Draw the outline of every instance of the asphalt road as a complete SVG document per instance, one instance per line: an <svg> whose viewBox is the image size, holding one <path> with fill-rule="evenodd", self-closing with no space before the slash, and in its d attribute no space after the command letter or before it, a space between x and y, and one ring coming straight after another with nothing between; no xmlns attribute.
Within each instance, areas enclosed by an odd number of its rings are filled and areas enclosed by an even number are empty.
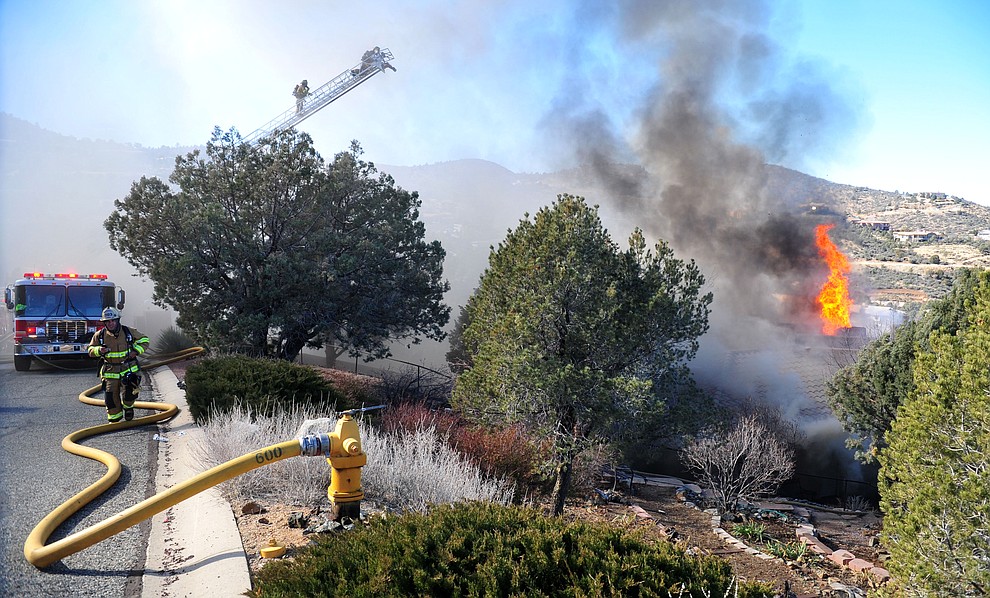
<svg viewBox="0 0 990 598"><path fill-rule="evenodd" d="M68 596L111 597L140 595L150 520L146 521L53 564L41 572L24 558L24 541L36 524L54 509L107 472L104 464L68 453L61 448L61 440L73 431L106 422L104 409L79 402L78 394L98 383L95 368L69 371L44 367L35 362L29 372L16 372L9 357L0 359L0 544L0 596ZM153 495L158 446L152 439L158 427L151 425L85 439L82 444L109 452L121 460L122 475L113 487L63 523L49 538L49 543L90 527ZM138 416L148 413L138 409Z"/></svg>

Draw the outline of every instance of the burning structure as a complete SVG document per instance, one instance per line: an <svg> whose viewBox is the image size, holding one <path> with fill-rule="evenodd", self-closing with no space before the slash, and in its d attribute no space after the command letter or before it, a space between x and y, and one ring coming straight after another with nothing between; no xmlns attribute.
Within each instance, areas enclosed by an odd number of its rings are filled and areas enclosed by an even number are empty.
<svg viewBox="0 0 990 598"><path fill-rule="evenodd" d="M803 434L796 477L781 491L790 495L819 500L830 498L846 499L850 496L875 497L875 469L855 462L845 445L846 433L827 404L826 383L841 367L853 363L858 352L870 338L867 326L853 326L856 311L850 296L848 272L852 269L849 261L827 235L833 225L818 225L815 230L815 244L828 272L814 301L818 308L817 314L803 314L809 320L783 327L780 337L773 342L749 349L727 351L720 377L705 375L705 383L724 404L753 401L776 408L785 420L793 423ZM790 298L784 312L799 313L793 306L807 303L809 298Z"/></svg>
<svg viewBox="0 0 990 598"><path fill-rule="evenodd" d="M833 225L817 225L816 230L816 245L821 256L829 267L829 275L818 296L823 324L822 332L827 335L835 335L839 330L851 328L850 313L852 302L849 295L849 283L847 275L851 269L848 259L839 250L827 235Z"/></svg>

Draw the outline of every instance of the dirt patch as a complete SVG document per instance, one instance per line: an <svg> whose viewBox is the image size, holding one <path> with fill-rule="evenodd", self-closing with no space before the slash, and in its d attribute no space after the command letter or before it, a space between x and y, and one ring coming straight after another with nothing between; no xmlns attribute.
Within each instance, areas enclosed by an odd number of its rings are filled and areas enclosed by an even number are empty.
<svg viewBox="0 0 990 598"><path fill-rule="evenodd" d="M873 582L866 574L853 572L809 551L795 561L761 558L729 544L713 532L712 515L680 500L672 487L636 487L636 494L605 504L574 502L567 506L565 515L568 519L601 522L629 529L639 529L657 541L672 541L694 553L714 555L728 562L739 580L770 582L777 590L783 590L786 583L791 592L800 597L851 595L836 592L836 584L865 592ZM260 552L273 539L280 545L288 547L284 558L291 558L297 549L308 544L311 536L303 533L303 529L290 527L289 520L293 513L303 514L311 523L323 521L325 514L320 509L306 506L263 503L261 513L241 513L243 505L234 505L237 522L253 576L269 560L261 557ZM830 548L848 550L857 557L882 565L882 556L874 542L880 525L875 514L844 512L803 507L808 509L820 540ZM784 543L795 543L798 519L771 519L761 520L769 537ZM759 551L762 547L759 543L746 541L746 545ZM722 526L728 531L733 524L726 523Z"/></svg>
<svg viewBox="0 0 990 598"><path fill-rule="evenodd" d="M173 373L179 381L184 381L186 374L186 372L189 368L203 360L202 356L197 358L178 361L167 365L167 366Z"/></svg>
<svg viewBox="0 0 990 598"><path fill-rule="evenodd" d="M778 590L783 590L786 581L790 590L800 596L834 596L836 583L865 591L873 583L867 576L838 565L809 551L796 560L772 559L761 558L731 545L714 532L711 514L678 499L673 487L644 486L636 488L634 496L627 497L624 504L611 504L587 507L581 510L584 518L617 523L630 519L631 505L639 506L649 514L649 519L637 518L633 525L646 528L656 535L659 542L675 532L674 541L693 552L718 556L728 562L740 580L769 582ZM875 515L832 512L808 508L811 520L824 544L834 549L844 548L860 558L879 564L879 550L872 546L879 525ZM773 517L759 520L769 538L787 544L797 542L796 530L801 521L796 516L782 520ZM769 556L762 543L737 538L752 548ZM721 526L728 532L733 526L728 521Z"/></svg>
<svg viewBox="0 0 990 598"><path fill-rule="evenodd" d="M306 506L259 502L260 513L250 508L248 513L241 512L245 504L233 504L235 517L252 576L270 560L261 557L261 550L270 546L271 540L287 549L283 558L292 558L297 549L309 544L310 536L304 534L304 527L290 527L290 516L297 513L309 520L319 519L320 509Z"/></svg>

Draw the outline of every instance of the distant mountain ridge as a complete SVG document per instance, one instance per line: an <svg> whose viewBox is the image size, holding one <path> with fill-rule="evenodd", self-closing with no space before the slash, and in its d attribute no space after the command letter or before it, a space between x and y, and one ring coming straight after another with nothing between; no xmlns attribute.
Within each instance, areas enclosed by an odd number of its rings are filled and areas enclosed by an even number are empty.
<svg viewBox="0 0 990 598"><path fill-rule="evenodd" d="M193 151L194 147L153 148L59 135L7 114L0 114L0 195L3 204L2 247L0 251L0 271L8 279L30 269L99 268L124 281L133 268L111 250L102 224L113 208L113 202L127 195L132 183L147 175L167 180L174 167L175 157ZM418 166L377 165L380 171L390 174L402 188L419 193L428 237L440 240L447 252L444 272L453 286L446 300L456 310L471 294L486 266L489 253L522 218L552 203L559 193L584 194L590 203L603 204L602 219L616 241L622 244L635 223L605 206L608 200L589 168L547 173L516 173L486 160L466 159ZM771 164L766 169L767 192L775 194L796 211L821 208L833 211L838 218L888 221L893 229L929 229L942 236L939 242L921 247L904 246L895 260L878 260L868 268L929 267L944 270L963 265L982 267L990 246L983 247L977 233L990 227L990 209L958 198L874 190L832 182ZM871 249L855 237L844 246L856 260L868 260ZM935 265L931 256L950 245L965 255L955 264L952 251L942 250ZM921 285L909 276L891 285L909 289ZM150 298L150 284L139 283L141 301ZM637 167L627 166L628 175L635 178Z"/></svg>
<svg viewBox="0 0 990 598"><path fill-rule="evenodd" d="M108 141L84 140L57 134L6 114L0 114L0 190L4 216L0 229L4 249L0 254L0 272L8 279L30 269L97 268L121 272L120 279L133 269L110 249L102 224L113 208L113 202L126 196L132 183L144 176L156 176L166 179L173 169L175 156L191 148L165 148L151 149Z"/></svg>

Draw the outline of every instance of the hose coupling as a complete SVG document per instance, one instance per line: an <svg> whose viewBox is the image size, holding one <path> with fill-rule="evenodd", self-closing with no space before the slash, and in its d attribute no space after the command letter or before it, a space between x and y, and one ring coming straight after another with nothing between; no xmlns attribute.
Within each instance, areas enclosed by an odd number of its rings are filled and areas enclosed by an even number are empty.
<svg viewBox="0 0 990 598"><path fill-rule="evenodd" d="M306 456L321 456L328 457L331 449L331 441L329 435L325 433L313 434L303 436L299 439L301 450L301 455Z"/></svg>

